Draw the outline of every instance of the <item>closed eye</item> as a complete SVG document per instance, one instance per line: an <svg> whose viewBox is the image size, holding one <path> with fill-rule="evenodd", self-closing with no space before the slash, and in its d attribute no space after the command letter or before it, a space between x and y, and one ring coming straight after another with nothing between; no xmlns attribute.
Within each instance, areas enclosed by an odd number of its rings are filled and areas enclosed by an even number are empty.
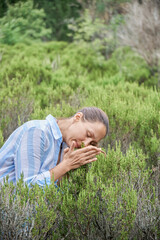
<svg viewBox="0 0 160 240"><path fill-rule="evenodd" d="M90 145L95 146L99 145L97 143L92 141L90 144Z"/></svg>

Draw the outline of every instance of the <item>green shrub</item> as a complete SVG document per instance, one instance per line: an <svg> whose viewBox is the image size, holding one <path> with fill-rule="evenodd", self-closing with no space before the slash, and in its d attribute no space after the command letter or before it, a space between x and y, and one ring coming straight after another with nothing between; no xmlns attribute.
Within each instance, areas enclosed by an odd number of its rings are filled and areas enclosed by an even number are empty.
<svg viewBox="0 0 160 240"><path fill-rule="evenodd" d="M140 84L149 86L150 78L149 71L145 62L136 54L128 48L120 48L115 51L110 59L107 62L102 55L98 54L87 43L80 46L76 44L67 44L63 42L53 42L42 44L33 44L26 46L23 44L18 44L13 47L1 45L0 50L2 56L1 63L0 81L1 89L1 130L5 129L7 122L11 115L9 111L17 116L12 116L14 123L6 135L6 133L2 133L5 139L18 124L18 114L22 122L32 118L45 118L47 114L52 113L55 117L69 116L85 105L95 105L107 112L110 120L110 134L108 140L112 147L115 147L115 142L120 140L122 145L122 151L125 152L131 142L136 147L143 149L144 153L148 155L147 160L150 165L156 165L159 158L159 140L160 142L159 117L160 105L159 94L156 90L148 89L144 86L139 87ZM24 118L18 112L23 101L29 111ZM16 106L20 99L21 93L24 100ZM11 98L11 104L7 103ZM8 108L18 110L7 110ZM21 89L25 89L22 94ZM144 80L144 84L140 83ZM132 83L134 81L138 84Z"/></svg>
<svg viewBox="0 0 160 240"><path fill-rule="evenodd" d="M0 45L0 52L1 58L0 65L1 69L0 76L0 142L1 146L14 129L25 121L32 119L44 119L49 114L57 117L69 117L84 106L96 106L104 110L108 115L110 122L110 135L99 144L107 151L107 157L99 156L97 161L92 164L69 173L67 178L63 180L60 188L56 189L53 185L47 186L42 189L35 185L30 190L24 185L22 179L16 186L6 183L0 186L0 235L5 239L76 239L146 239L159 238L160 208L158 183L159 179L159 167L157 167L160 154L160 96L157 90L149 87L151 80L146 63L136 54L128 48L119 48L112 55L110 59L106 61L102 54L98 53L86 43L80 46L63 42L31 43L27 46L23 43L12 46Z"/></svg>
<svg viewBox="0 0 160 240"><path fill-rule="evenodd" d="M82 45L61 43L52 42L54 43L40 44L35 43L29 46L17 44L15 47L8 47L2 44L0 51L2 56L1 63L1 79L3 80L7 74L11 79L18 72L22 78L28 74L35 83L38 84L45 80L48 84L52 83L54 87L65 82L73 85L75 88L82 83L92 81L105 85L108 84L116 84L121 81L136 82L140 84L144 83L147 86L155 86L155 82L151 83L150 74L147 65L143 59L128 48L123 48L117 49L109 60L107 62L101 54L96 52L89 44L83 43ZM6 61L10 60L10 66L7 66Z"/></svg>
<svg viewBox="0 0 160 240"><path fill-rule="evenodd" d="M91 104L97 106L101 108L106 112L107 112L110 120L110 133L108 139L105 143L105 147L107 142L110 143L113 148L116 141L121 141L122 147L122 151L125 152L131 142L135 147L143 149L143 150L147 156L148 154L147 161L150 165L156 165L159 158L160 148L160 134L159 130L160 120L159 116L160 108L160 95L156 90L146 89L144 87L140 87L136 84L120 83L116 86L108 85L102 89L101 87L94 87L94 91L92 85L88 91L88 97L85 101L85 105L89 106Z"/></svg>
<svg viewBox="0 0 160 240"><path fill-rule="evenodd" d="M34 102L33 98L31 94L32 88L31 84L29 83L29 79L26 77L23 82L18 81L16 78L11 79L13 80L6 79L6 84L2 84L2 89L0 89L0 106L1 104L0 113L0 130L5 141L9 136L18 126L22 124L28 120L33 110L33 106ZM3 142L1 137L1 142L1 146Z"/></svg>
<svg viewBox="0 0 160 240"><path fill-rule="evenodd" d="M136 82L140 85L143 85L151 87L152 86L156 86L157 84L157 80L152 78L153 81L150 80L151 76L151 73L147 64L142 57L141 57L136 53L132 51L129 47L121 48L116 49L112 56L107 62L107 68L108 72L107 72L109 80L106 80L110 83L115 81L115 83L118 76L119 78L119 83L123 77L124 81L131 82Z"/></svg>
<svg viewBox="0 0 160 240"><path fill-rule="evenodd" d="M38 10L39 9L33 9L33 1L31 0L26 1L28 2L19 2L13 5L9 5L8 9L5 16L4 17L0 19L0 42L3 43L7 44L12 45L18 42L27 42L31 40L41 40L42 38L46 39L50 37L51 30L47 29L46 28L44 21L45 17L46 17L44 12L42 9Z"/></svg>
<svg viewBox="0 0 160 240"><path fill-rule="evenodd" d="M2 187L0 186L1 195L0 200L0 226L0 236L6 239L43 239L47 237L49 230L50 231L49 235L51 236L58 227L59 217L58 210L61 198L59 196L56 189L53 183L48 189L47 185L44 190L37 185L36 185L31 189L29 190L27 185L23 184L23 176L17 184L16 188L11 182L9 185L7 179ZM56 221L56 227L54 224Z"/></svg>
<svg viewBox="0 0 160 240"><path fill-rule="evenodd" d="M45 239L86 239L105 239L109 238L116 239L139 239L159 237L159 225L160 203L158 199L158 190L155 188L158 183L150 171L146 169L145 158L141 151L134 150L132 147L127 151L126 156L122 154L121 147L117 145L115 150L109 148L107 157L99 156L97 161L85 168L81 168L69 173L68 178L63 179L59 189L55 188L53 184L49 186L45 186L43 189L35 185L29 190L27 186L23 184L23 178L18 182L16 188L12 183L8 184L6 179L4 186L0 186L1 195L0 196L0 232L2 237L6 239L10 238Z"/></svg>

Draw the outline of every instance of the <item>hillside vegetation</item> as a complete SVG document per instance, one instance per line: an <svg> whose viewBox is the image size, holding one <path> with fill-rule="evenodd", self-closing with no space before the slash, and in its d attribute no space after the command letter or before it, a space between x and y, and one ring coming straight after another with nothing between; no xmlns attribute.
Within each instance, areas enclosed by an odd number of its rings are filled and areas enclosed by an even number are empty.
<svg viewBox="0 0 160 240"><path fill-rule="evenodd" d="M160 95L156 89L145 87L150 85L150 77L147 66L144 60L129 48L118 48L107 62L104 57L92 49L89 44L78 45L74 43L70 44L63 42L33 43L27 46L23 44L17 44L13 47L0 45L1 57L0 88L1 116L0 120L1 132L1 145L17 126L30 119L44 119L50 113L57 117L72 115L76 111L84 106L96 106L102 108L108 115L110 122L110 132L108 138L101 143L107 154L107 158L100 156L98 161L89 166L88 170L82 168L70 174L68 187L68 182L64 182L59 192L51 187L46 189L44 194L37 186L31 190L33 196L28 195L28 188L17 190L18 197L14 198L14 187L6 184L6 191L2 186L1 207L4 211L12 209L11 213L1 217L2 225L2 232L7 231L6 225L9 220L13 221L17 214L19 218L18 222L24 221L26 225L20 234L27 234L25 229L30 229L35 239L41 239L36 237L54 233L55 239L67 235L66 239L94 239L96 233L100 240L111 235L115 240L117 235L124 239L137 234L145 235L145 231L152 236L158 234L158 218L159 214L158 191L158 170L152 173L147 167L157 166L160 152ZM26 211L26 215L20 216L19 207ZM134 230L138 224L141 229ZM23 196L25 191L25 198L19 199ZM46 194L51 194L50 199ZM42 211L42 205L46 210ZM2 219L6 216L6 222ZM148 224L151 228L148 232Z"/></svg>
<svg viewBox="0 0 160 240"><path fill-rule="evenodd" d="M90 9L86 2L86 6L81 5L81 10L84 7L88 9L79 19L69 24L67 32L72 28L72 31L68 37L72 38L72 42L58 41L42 42L44 35L51 36L55 33L48 28L43 32L44 25L41 26L41 34L37 35L36 21L33 30L35 34L33 38L29 31L25 31L25 38L21 38L21 32L17 32L18 21L12 21L12 26L16 34L6 24L10 15L15 16L19 13L19 19L23 16L21 7L9 8L8 13L0 18L0 28L3 33L0 38L0 147L18 126L31 119L44 119L49 114L57 117L69 117L84 106L97 106L107 113L110 123L110 129L108 137L99 144L107 152L107 157L100 155L96 162L69 173L68 178L64 178L59 187L55 188L54 184L41 188L36 185L30 189L23 182L23 176L15 186L6 179L4 185L0 185L0 236L4 239L64 239L68 240L83 239L89 240L114 239L160 239L160 104L159 81L159 60L148 62L145 57L130 44L120 45L114 35L118 27L116 22L124 24L121 16L117 15L117 9L122 10L116 0L112 12L112 17L107 19L107 30L99 18L91 24L90 19ZM33 6L33 1L27 1L25 9L29 8L31 13ZM33 12L43 19L45 12ZM104 29L102 37L102 31L96 31L100 28ZM28 21L33 21L28 15ZM63 34L66 29L63 25ZM6 42L5 38L12 41ZM106 1L108 5L112 1ZM80 5L82 1L77 1ZM129 34L126 30L125 34Z"/></svg>

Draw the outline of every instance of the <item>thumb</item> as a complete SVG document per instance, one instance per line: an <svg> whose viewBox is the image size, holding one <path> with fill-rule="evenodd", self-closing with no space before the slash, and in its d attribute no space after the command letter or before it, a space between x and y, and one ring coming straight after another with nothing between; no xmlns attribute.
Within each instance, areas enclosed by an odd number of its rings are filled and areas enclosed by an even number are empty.
<svg viewBox="0 0 160 240"><path fill-rule="evenodd" d="M70 147L69 152L73 152L75 147L75 141L73 141Z"/></svg>
<svg viewBox="0 0 160 240"><path fill-rule="evenodd" d="M64 149L64 154L66 154L68 152L70 148L68 147Z"/></svg>

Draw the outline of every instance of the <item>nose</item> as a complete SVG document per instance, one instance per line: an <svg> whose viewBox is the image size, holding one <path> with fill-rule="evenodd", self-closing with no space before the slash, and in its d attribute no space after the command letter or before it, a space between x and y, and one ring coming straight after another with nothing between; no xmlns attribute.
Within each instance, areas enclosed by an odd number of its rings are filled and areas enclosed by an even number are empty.
<svg viewBox="0 0 160 240"><path fill-rule="evenodd" d="M85 139L83 142L85 147L89 145L90 145L91 141L91 139L89 138Z"/></svg>

